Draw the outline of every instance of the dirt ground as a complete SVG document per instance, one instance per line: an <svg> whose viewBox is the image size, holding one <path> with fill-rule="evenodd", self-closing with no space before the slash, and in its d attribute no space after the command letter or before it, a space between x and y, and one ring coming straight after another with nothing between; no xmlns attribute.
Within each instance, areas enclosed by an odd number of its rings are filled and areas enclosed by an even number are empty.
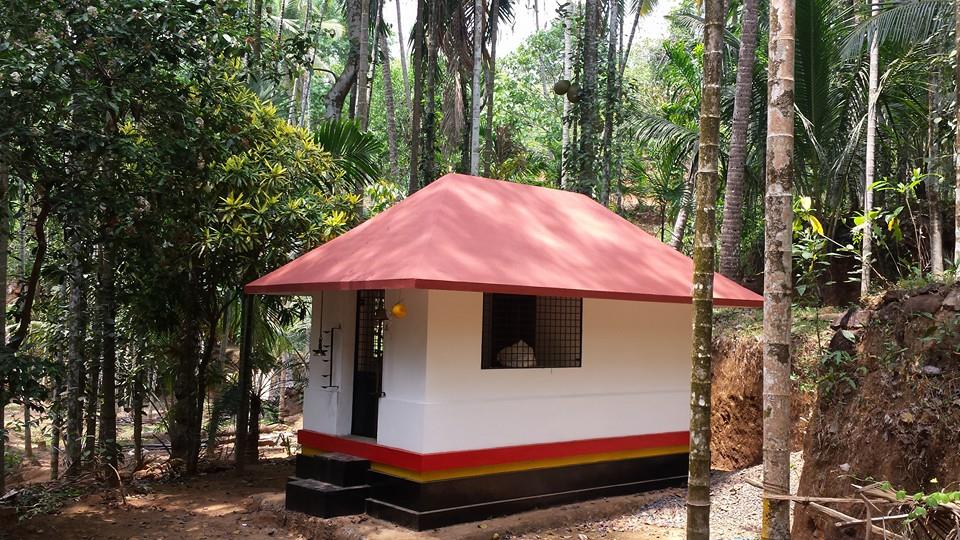
<svg viewBox="0 0 960 540"><path fill-rule="evenodd" d="M138 482L122 503L117 492L100 491L71 500L58 512L25 520L6 531L0 530L0 538L49 539L51 535L64 539L128 539L161 540L244 538L253 539L396 540L562 540L671 540L684 538L683 505L684 489L668 489L637 495L596 500L418 533L363 516L354 516L325 520L283 511L283 486L294 465L290 459L272 459L250 468L241 476L231 470L209 473L187 481ZM759 511L759 498L742 479L759 474L754 468L736 474L718 473L715 479L714 537L728 540L756 538L754 512Z"/></svg>
<svg viewBox="0 0 960 540"><path fill-rule="evenodd" d="M247 510L250 496L259 493L281 491L292 466L284 461L272 461L253 467L241 477L231 471L208 474L186 482L143 484L141 493L128 494L123 503L116 492L104 492L83 496L67 504L56 514L36 517L22 522L11 531L10 538L47 539L52 535L66 539L143 539L298 538L303 537L285 531L274 522L266 522Z"/></svg>

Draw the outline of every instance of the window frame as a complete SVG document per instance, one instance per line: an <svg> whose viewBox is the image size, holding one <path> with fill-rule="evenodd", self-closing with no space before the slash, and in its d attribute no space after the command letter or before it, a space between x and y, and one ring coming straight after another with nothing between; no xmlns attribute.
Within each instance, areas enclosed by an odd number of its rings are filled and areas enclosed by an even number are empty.
<svg viewBox="0 0 960 540"><path fill-rule="evenodd" d="M578 368L583 367L583 297L546 296L483 292L481 332L481 370L520 369L555 369ZM495 303L498 297L512 297L518 299L532 299L534 303L533 308L533 343L528 343L534 349L535 365L501 365L497 358L499 351L495 351ZM560 358L541 359L536 352L544 344L538 338L538 330L546 324L553 324L549 326L562 334L559 338ZM543 306L542 302L561 302L560 308ZM549 311L554 317L544 318L541 308ZM575 319L576 336L569 324ZM573 355L575 359L563 359L563 355ZM576 305L562 305L568 302ZM575 346L575 350L568 348Z"/></svg>

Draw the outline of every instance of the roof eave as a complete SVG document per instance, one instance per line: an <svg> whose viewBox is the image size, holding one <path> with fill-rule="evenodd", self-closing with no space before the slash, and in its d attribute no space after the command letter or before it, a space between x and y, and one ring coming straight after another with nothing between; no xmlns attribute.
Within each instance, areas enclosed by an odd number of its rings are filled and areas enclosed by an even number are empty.
<svg viewBox="0 0 960 540"><path fill-rule="evenodd" d="M398 279L342 282L314 283L260 284L252 282L243 289L247 294L292 295L304 296L325 291L343 291L373 289L425 289L468 292L484 292L546 296L559 296L636 301L660 303L691 304L693 299L689 296L667 295L648 293L540 287L506 284L474 283L427 279L407 278ZM720 307L758 308L763 306L763 298L730 298L714 297L714 305Z"/></svg>

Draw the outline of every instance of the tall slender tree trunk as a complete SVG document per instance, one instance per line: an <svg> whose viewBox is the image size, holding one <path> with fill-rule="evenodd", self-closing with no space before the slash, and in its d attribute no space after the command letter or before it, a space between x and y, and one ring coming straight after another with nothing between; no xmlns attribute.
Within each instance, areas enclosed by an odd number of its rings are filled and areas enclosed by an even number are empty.
<svg viewBox="0 0 960 540"><path fill-rule="evenodd" d="M7 340L6 329L6 304L8 251L9 245L9 173L6 165L0 162L0 289L3 297L1 302L3 309L0 324L0 346L6 349ZM6 448L5 407L11 398L10 393L3 380L0 380L0 494L5 494L5 452Z"/></svg>
<svg viewBox="0 0 960 540"><path fill-rule="evenodd" d="M199 388L198 383L198 360L200 356L200 300L203 296L203 288L198 282L198 277L192 273L184 277L189 286L190 296L186 300L186 309L182 316L178 330L177 341L173 349L173 357L177 371L177 376L173 382L174 403L167 414L170 442L171 458L181 461L187 474L194 474L197 469L198 456L196 452L199 429L196 425Z"/></svg>
<svg viewBox="0 0 960 540"><path fill-rule="evenodd" d="M257 463L259 458L259 423L262 407L261 399L258 392L252 391L249 397L250 402L249 413L249 426L247 432L247 443L245 447L246 463Z"/></svg>
<svg viewBox="0 0 960 540"><path fill-rule="evenodd" d="M931 271L936 276L942 276L944 269L942 225L940 209L939 174L940 147L936 120L940 115L940 105L939 86L940 80L939 71L934 70L930 75L928 95L928 142L927 175L924 181L928 211Z"/></svg>
<svg viewBox="0 0 960 540"><path fill-rule="evenodd" d="M769 8L768 94L765 214L764 312L763 333L763 477L764 493L761 538L765 540L786 540L790 538L790 506L788 501L771 499L767 495L786 495L789 491L790 464L789 459L790 427L791 355L792 243L794 156L794 96L795 0L771 0Z"/></svg>
<svg viewBox="0 0 960 540"><path fill-rule="evenodd" d="M81 398L85 375L84 370L84 345L86 337L87 316L86 287L79 234L75 231L68 230L65 235L68 246L69 259L69 285L70 291L68 315L68 341L66 395L67 424L65 445L66 453L66 475L75 477L79 472L82 450L81 440L83 427L82 402Z"/></svg>
<svg viewBox="0 0 960 540"><path fill-rule="evenodd" d="M561 157L559 185L562 189L566 188L568 174L568 160L573 151L571 147L571 120L570 116L571 104L569 100L562 96L563 107ZM573 22L576 12L576 0L567 5L564 17L564 36L563 79L569 82L572 77L572 60L573 48L572 44L573 28Z"/></svg>
<svg viewBox="0 0 960 540"><path fill-rule="evenodd" d="M400 58L402 79L406 109L410 111L411 105L410 87L408 81L408 72L406 46L403 36L403 31L400 0L396 0L395 4L397 13L397 30Z"/></svg>
<svg viewBox="0 0 960 540"><path fill-rule="evenodd" d="M62 380L59 375L53 378L53 384L51 402L51 435L50 458L49 466L50 470L50 480L57 480L59 476L60 450L62 425ZM57 355L58 365L62 363L62 355L58 351Z"/></svg>
<svg viewBox="0 0 960 540"><path fill-rule="evenodd" d="M867 122L865 157L865 179L863 205L864 222L863 227L861 281L861 299L869 294L872 271L872 231L873 227L871 213L873 209L873 185L875 178L875 172L876 160L875 156L877 113L876 109L879 73L879 50L877 38L874 34L870 39L869 52L869 69ZM874 0L870 0L872 15L878 13L878 6Z"/></svg>
<svg viewBox="0 0 960 540"><path fill-rule="evenodd" d="M490 37L489 67L486 80L486 122L487 134L484 152L485 159L484 176L491 177L491 168L493 160L494 142L496 131L494 125L494 111L496 68L497 40L500 0L492 0L488 21Z"/></svg>
<svg viewBox="0 0 960 540"><path fill-rule="evenodd" d="M117 419L116 410L116 314L115 291L115 273L113 253L113 245L108 231L104 235L107 239L102 246L100 255L101 277L100 291L101 295L102 367L102 379L99 438L99 444L104 466L103 474L110 486L119 484L118 471Z"/></svg>
<svg viewBox="0 0 960 540"><path fill-rule="evenodd" d="M396 121L396 113L391 70L389 48L385 39L380 44L381 65L384 91L384 98L390 172L391 180L400 181L400 175L398 157L398 141Z"/></svg>
<svg viewBox="0 0 960 540"><path fill-rule="evenodd" d="M437 127L436 114L438 61L440 33L438 16L440 12L439 0L430 0L430 21L427 42L427 53L424 82L425 91L421 148L421 179L424 186L436 179L436 137Z"/></svg>
<svg viewBox="0 0 960 540"><path fill-rule="evenodd" d="M540 75L541 90L544 98L547 98L549 94L548 86L546 76L546 66L542 54L538 54L538 64ZM540 24L539 0L532 0L535 18L535 31L537 32L541 31Z"/></svg>
<svg viewBox="0 0 960 540"><path fill-rule="evenodd" d="M251 356L253 348L253 323L256 307L256 300L253 295L245 294L243 298L241 332L241 343L239 365L239 401L235 433L235 466L238 471L243 471L246 461L250 414L250 403L252 371Z"/></svg>
<svg viewBox="0 0 960 540"><path fill-rule="evenodd" d="M414 85L411 117L409 146L410 162L410 177L408 185L408 195L411 195L418 190L421 184L420 179L420 140L422 136L423 90L426 67L425 63L426 51L426 27L429 23L428 18L428 1L422 0L418 2L416 23L414 27L413 64Z"/></svg>
<svg viewBox="0 0 960 540"><path fill-rule="evenodd" d="M101 361L103 330L99 291L95 291L94 296L95 306L92 313L91 331L93 335L93 341L85 375L86 379L85 394L85 437L82 452L82 462L87 463L92 462L96 452L96 438L97 416L100 391ZM102 285L102 276L98 276L97 286Z"/></svg>
<svg viewBox="0 0 960 540"><path fill-rule="evenodd" d="M742 15L742 27L736 77L730 148L724 199L723 217L720 244L720 272L729 278L740 279L740 248L743 219L744 184L749 120L758 25L757 0L744 0Z"/></svg>
<svg viewBox="0 0 960 540"><path fill-rule="evenodd" d="M145 367L144 363L145 357L145 343L141 342L137 346L135 354L135 362L131 403L133 418L134 469L139 470L143 465L143 441L142 437L143 419L144 375Z"/></svg>
<svg viewBox="0 0 960 540"><path fill-rule="evenodd" d="M294 86L299 88L299 94L298 98L299 110L297 115L292 123L304 127L308 127L310 100L309 95L312 78L313 65L315 60L316 50L316 43L311 42L312 44L309 51L309 64L304 72L299 78L298 84ZM304 36L309 36L313 4L314 0L306 0L306 6L304 11L303 28L303 32Z"/></svg>
<svg viewBox="0 0 960 540"><path fill-rule="evenodd" d="M955 240L953 258L955 266L960 266L960 106L956 106L955 111L955 125L954 154L953 158L955 181L955 200L954 213L955 219L954 236ZM955 50L960 56L960 0L955 0ZM956 61L955 66L955 103L960 103L960 61Z"/></svg>
<svg viewBox="0 0 960 540"><path fill-rule="evenodd" d="M483 37L482 23L483 17L483 0L474 0L473 27L473 67L471 93L471 121L470 144L470 163L469 168L470 174L475 176L479 173L480 149L480 112L481 108L480 91L482 73L481 64Z"/></svg>
<svg viewBox="0 0 960 540"><path fill-rule="evenodd" d="M620 3L615 1L611 1L607 3L609 9L608 16L609 26L608 31L606 97L606 105L602 145L603 155L603 180L600 193L600 202L605 206L609 205L613 167L613 134L618 94L617 90L618 84L617 78L618 68L618 44L620 12Z"/></svg>
<svg viewBox="0 0 960 540"><path fill-rule="evenodd" d="M597 81L598 77L598 60L600 17L598 0L585 0L584 7L583 49L582 53L583 73L582 97L579 104L580 110L580 142L578 156L579 174L577 191L591 196L597 186L596 163L596 123L598 95Z"/></svg>
<svg viewBox="0 0 960 540"><path fill-rule="evenodd" d="M693 252L694 269L693 282L693 351L692 356L690 442L687 511L687 538L693 540L709 540L710 535L711 383L713 312L713 289L716 234L716 203L719 157L720 107L720 88L722 64L723 29L723 0L706 0L705 6L704 45L705 55L700 119L698 180L696 190L695 230Z"/></svg>
<svg viewBox="0 0 960 540"><path fill-rule="evenodd" d="M694 151L691 160L687 176L685 180L677 214L671 236L670 246L679 251L681 250L691 207L695 188L698 169L699 155L699 145Z"/></svg>
<svg viewBox="0 0 960 540"><path fill-rule="evenodd" d="M643 10L644 2L642 2L637 7L629 36L627 40L626 45L621 52L618 80L622 81L636 32ZM622 89L622 84L620 88Z"/></svg>
<svg viewBox="0 0 960 540"><path fill-rule="evenodd" d="M368 96L370 44L369 32L370 22L370 0L360 0L360 33L359 56L357 80L357 84L355 89L357 102L356 111L356 116L360 118L361 128L365 130L366 126L364 119L367 117L369 106Z"/></svg>
<svg viewBox="0 0 960 540"><path fill-rule="evenodd" d="M382 11L385 0L381 0L377 5L377 9L374 18L374 34L369 56L370 56L372 65L370 70L371 74L367 89L365 91L365 101L366 105L360 118L361 126L362 131L367 131L369 126L370 106L373 99L376 73L380 56L379 52L381 43L380 36L381 25L383 21L382 16Z"/></svg>
<svg viewBox="0 0 960 540"><path fill-rule="evenodd" d="M27 269L27 232L28 210L30 203L29 198L26 193L24 182L20 178L19 189L21 213L18 233L19 267L19 279L23 284L28 280ZM24 460L34 465L39 464L33 452L32 431L32 421L29 401L25 399L22 405L23 423Z"/></svg>

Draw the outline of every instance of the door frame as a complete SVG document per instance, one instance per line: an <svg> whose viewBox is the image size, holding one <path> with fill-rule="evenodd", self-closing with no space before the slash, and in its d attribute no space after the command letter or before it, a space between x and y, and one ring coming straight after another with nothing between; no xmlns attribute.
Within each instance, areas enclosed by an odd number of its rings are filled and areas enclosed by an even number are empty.
<svg viewBox="0 0 960 540"><path fill-rule="evenodd" d="M385 316L385 291L381 289L357 290L356 297L356 314L352 380L351 435L376 439L380 396L382 398Z"/></svg>

